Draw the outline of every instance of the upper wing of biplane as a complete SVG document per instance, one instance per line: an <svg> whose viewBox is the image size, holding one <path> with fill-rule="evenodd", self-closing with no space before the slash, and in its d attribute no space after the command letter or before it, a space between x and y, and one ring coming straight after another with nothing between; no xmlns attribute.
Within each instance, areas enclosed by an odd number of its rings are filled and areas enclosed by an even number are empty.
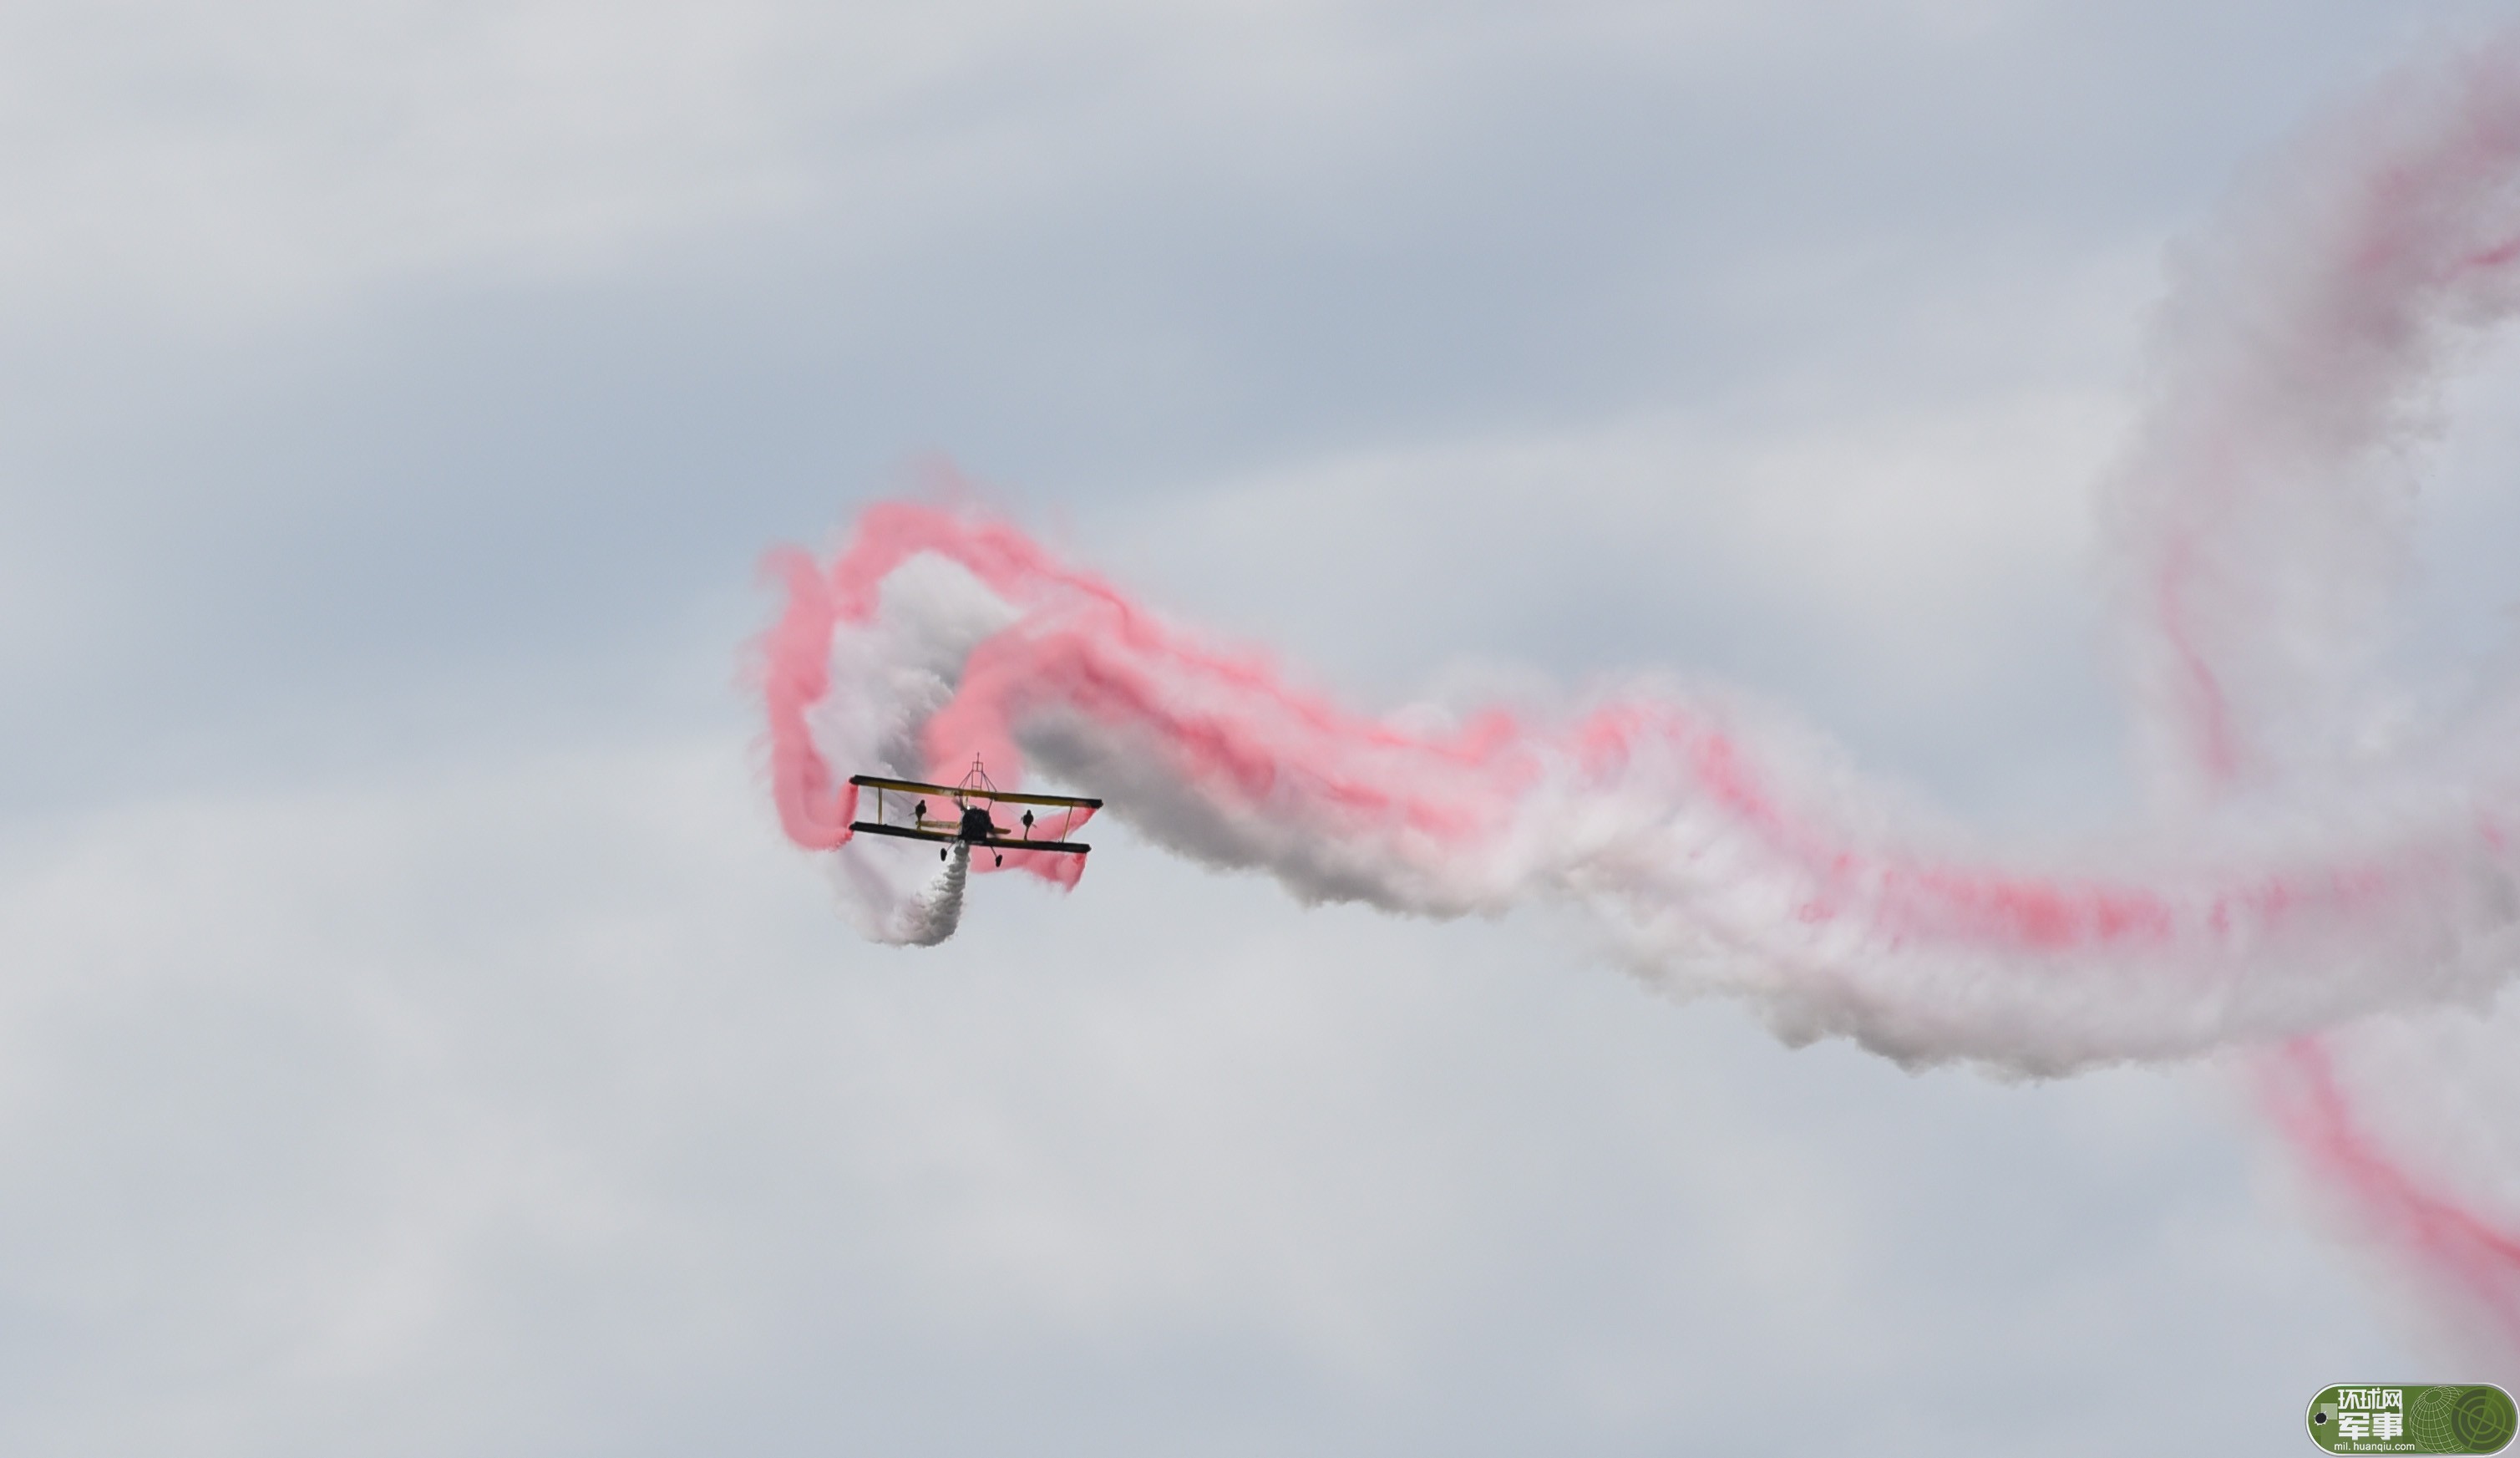
<svg viewBox="0 0 2520 1458"><path fill-rule="evenodd" d="M1000 849L1028 849L1084 854L1091 846L1064 839L1080 810L1089 816L1103 805L1100 798L1002 792L984 783L950 786L858 774L849 783L875 793L875 817L854 822L851 831L951 843L959 842ZM999 804L1025 806L1014 829L997 824L992 809ZM1062 816L1035 815L1033 805L1063 810Z"/></svg>
<svg viewBox="0 0 2520 1458"><path fill-rule="evenodd" d="M966 786L947 786L876 776L859 775L851 777L850 784L882 791L935 796L954 799L1098 809L1105 803L1101 798L1009 792Z"/></svg>

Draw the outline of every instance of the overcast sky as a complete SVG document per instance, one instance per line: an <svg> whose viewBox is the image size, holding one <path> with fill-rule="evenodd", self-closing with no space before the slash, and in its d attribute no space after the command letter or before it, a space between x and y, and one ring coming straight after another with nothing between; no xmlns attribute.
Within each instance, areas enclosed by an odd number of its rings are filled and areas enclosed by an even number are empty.
<svg viewBox="0 0 2520 1458"><path fill-rule="evenodd" d="M2388 0L1456 3L466 4L20 0L0 15L0 1447L24 1454L1081 1454L2292 1451L2302 1406L2327 1383L2436 1378L2421 1332L2292 1187L2227 1070L2125 1071L2032 1088L1897 1069L1838 1044L1783 1050L1737 1007L1673 1003L1603 966L1550 913L1440 926L1319 909L1169 860L1113 827L1075 895L987 878L950 944L914 952L862 944L770 812L743 646L773 611L753 568L774 541L828 545L859 505L953 471L1078 559L1377 709L1483 681L1584 683L1626 671L1731 682L1790 706L1875 770L2008 836L2067 835L2126 808L2125 721L2099 656L2089 492L2134 408L2166 255L2278 141L2382 69L2520 7ZM2520 450L2520 370L2504 350L2462 394L2408 650L2452 659L2498 620Z"/></svg>

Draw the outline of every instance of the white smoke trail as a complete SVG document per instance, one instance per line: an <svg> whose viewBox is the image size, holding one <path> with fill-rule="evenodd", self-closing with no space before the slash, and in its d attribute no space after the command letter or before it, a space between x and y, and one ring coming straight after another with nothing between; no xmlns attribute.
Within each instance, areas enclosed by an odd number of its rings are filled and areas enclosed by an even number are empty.
<svg viewBox="0 0 2520 1458"><path fill-rule="evenodd" d="M888 612L877 621L835 625L816 651L828 655L831 674L854 691L821 699L813 706L813 736L834 762L851 766L851 772L918 778L924 770L917 745L920 726L952 698L961 661L975 644L1007 626L1013 615L1005 604L968 590L968 576L933 561L908 565L885 585ZM967 847L955 846L941 872L924 844L869 838L855 841L829 861L842 915L869 940L897 945L936 945L957 931L968 869Z"/></svg>
<svg viewBox="0 0 2520 1458"><path fill-rule="evenodd" d="M2392 783L2503 836L2520 720L2520 674L2480 673L2460 712L2439 711L2452 697L2394 673L2383 653L2408 581L2420 447L2441 431L2440 383L2520 300L2520 35L2505 35L2448 65L2405 72L2302 140L2217 229L2186 249L2158 345L2154 399L2142 433L2107 496L2118 552L2121 631L2163 804L2297 817L2336 785ZM2348 1229L2376 1243L2428 1340L2506 1380L2520 1374L2520 1145L2510 1140L2520 1090L2509 1074L2520 1023L2510 1000L2472 990L2452 1006L2358 1021L2260 1059L2270 1110ZM2516 961L2506 911L2493 905L2472 936L2497 991ZM2426 945L2369 947L2378 966L2420 967Z"/></svg>
<svg viewBox="0 0 2520 1458"><path fill-rule="evenodd" d="M949 938L959 927L968 870L970 846L959 843L944 848L944 869L925 892L910 903L895 939L904 945L933 946Z"/></svg>
<svg viewBox="0 0 2520 1458"><path fill-rule="evenodd" d="M2508 35L2452 63L2404 73L2308 134L2262 171L2216 226L2182 248L2154 346L2148 406L2123 467L2102 490L2116 568L2117 622L2154 779L2186 802L2238 795L2296 801L2331 781L2361 783L2397 771L2461 792L2480 774L2508 779L2512 685L2464 723L2426 721L2381 657L2408 579L2420 448L2439 433L2443 380L2520 300L2520 40Z"/></svg>

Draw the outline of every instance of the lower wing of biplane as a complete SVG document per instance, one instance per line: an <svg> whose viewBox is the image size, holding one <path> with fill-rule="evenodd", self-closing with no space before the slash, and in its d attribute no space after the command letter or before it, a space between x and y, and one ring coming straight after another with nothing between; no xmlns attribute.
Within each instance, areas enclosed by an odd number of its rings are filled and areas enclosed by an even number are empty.
<svg viewBox="0 0 2520 1458"><path fill-rule="evenodd" d="M1097 798L999 792L975 763L963 785L947 786L863 775L850 779L863 792L873 791L874 818L853 821L853 832L988 848L996 852L1002 864L1006 849L1086 854L1091 845L1066 839L1071 830L1103 804ZM999 825L996 814L1001 806L1017 807L1013 826ZM869 798L862 793L859 803L863 812Z"/></svg>

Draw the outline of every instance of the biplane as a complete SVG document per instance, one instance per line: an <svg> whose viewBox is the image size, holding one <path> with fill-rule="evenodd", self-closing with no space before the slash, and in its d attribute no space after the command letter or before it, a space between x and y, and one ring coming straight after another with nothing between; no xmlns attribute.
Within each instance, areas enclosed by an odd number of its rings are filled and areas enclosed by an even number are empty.
<svg viewBox="0 0 2520 1458"><path fill-rule="evenodd" d="M1102 799L998 791L975 757L971 770L958 786L947 786L864 775L852 776L850 784L875 793L875 819L854 821L851 831L990 849L1000 866L1008 849L1086 854L1091 845L1066 840L1079 811L1090 813L1102 807ZM998 825L994 815L999 806L1022 806L1013 828ZM1053 817L1059 821L1055 831L1048 826ZM1047 812L1054 809L1064 812L1055 818ZM950 852L940 847L940 860Z"/></svg>

